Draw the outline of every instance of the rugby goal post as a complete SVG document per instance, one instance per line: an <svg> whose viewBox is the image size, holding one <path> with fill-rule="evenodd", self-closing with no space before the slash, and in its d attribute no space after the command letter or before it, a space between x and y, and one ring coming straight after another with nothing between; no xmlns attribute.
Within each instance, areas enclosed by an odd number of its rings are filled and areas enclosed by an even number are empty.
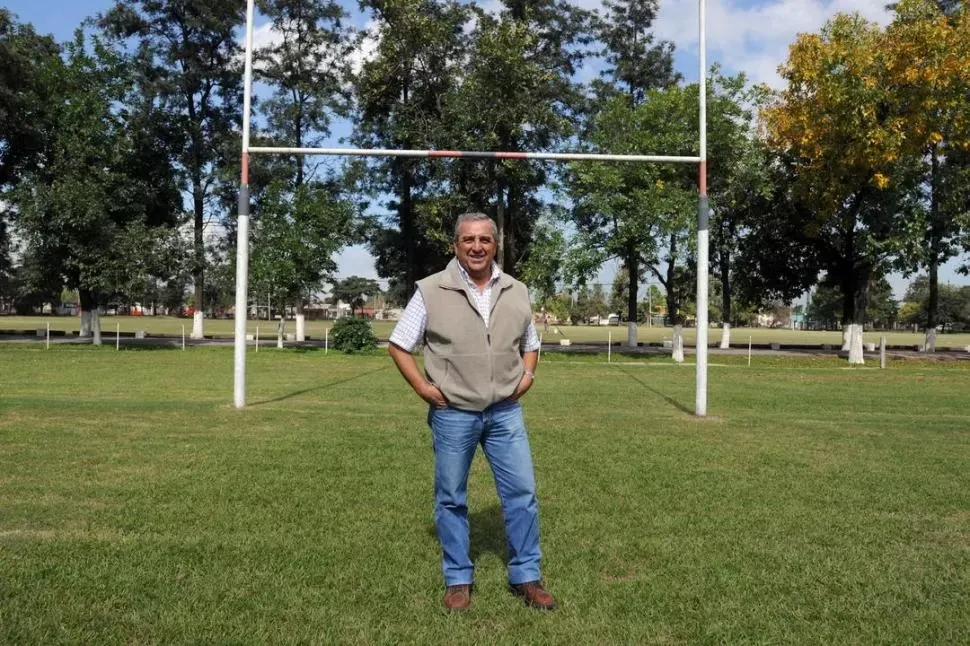
<svg viewBox="0 0 970 646"><path fill-rule="evenodd" d="M698 78L699 88L699 156L582 154L576 153L456 151L322 148L258 147L250 146L250 136L255 0L247 0L247 16L245 40L244 95L241 160L241 181L238 206L236 288L234 323L234 404L236 408L245 408L246 360L246 330L248 307L249 220L250 212L249 185L249 155L270 154L389 157L486 159L521 160L625 162L630 163L697 163L699 172L699 195L697 215L696 362L695 416L702 417L707 415L709 244L709 206L707 192L707 123L706 0L698 0L699 16Z"/></svg>

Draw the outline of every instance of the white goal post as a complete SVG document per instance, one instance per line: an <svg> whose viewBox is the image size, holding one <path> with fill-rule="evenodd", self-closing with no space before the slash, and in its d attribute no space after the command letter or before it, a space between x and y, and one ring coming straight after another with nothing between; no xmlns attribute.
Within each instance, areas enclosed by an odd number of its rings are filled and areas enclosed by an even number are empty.
<svg viewBox="0 0 970 646"><path fill-rule="evenodd" d="M707 413L708 334L709 210L707 191L707 128L706 0L698 0L699 10L699 156L626 155L530 152L498 152L468 151L258 147L250 146L250 134L255 0L247 0L247 20L245 41L244 93L241 163L241 183L238 207L236 287L234 341L234 404L236 408L245 408L246 358L246 330L248 307L249 221L250 212L249 185L249 158L251 154L266 154L485 159L512 159L558 161L585 161L651 163L697 163L699 170L699 196L697 217L696 370L695 415L703 418Z"/></svg>

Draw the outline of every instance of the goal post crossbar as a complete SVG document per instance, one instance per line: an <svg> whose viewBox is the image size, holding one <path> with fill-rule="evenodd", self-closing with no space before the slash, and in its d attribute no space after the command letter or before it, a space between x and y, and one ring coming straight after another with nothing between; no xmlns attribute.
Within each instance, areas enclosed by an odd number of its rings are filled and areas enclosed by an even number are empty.
<svg viewBox="0 0 970 646"><path fill-rule="evenodd" d="M331 156L382 157L441 158L518 160L572 161L681 163L698 163L702 161L700 156L631 155L613 154L534 152L499 152L442 150L372 149L273 147L248 147L247 152L253 154L314 155Z"/></svg>
<svg viewBox="0 0 970 646"><path fill-rule="evenodd" d="M251 154L267 154L434 158L503 159L565 161L676 163L698 163L697 250L695 416L707 416L709 257L709 206L707 190L707 57L706 18L707 0L698 0L699 132L699 156L625 155L574 153L462 151L260 147L250 147L251 100L253 81L253 55L255 0L246 0L247 12L241 169L237 234L237 246L234 373L234 404L237 409L245 406L246 323L248 307L249 203L249 158Z"/></svg>

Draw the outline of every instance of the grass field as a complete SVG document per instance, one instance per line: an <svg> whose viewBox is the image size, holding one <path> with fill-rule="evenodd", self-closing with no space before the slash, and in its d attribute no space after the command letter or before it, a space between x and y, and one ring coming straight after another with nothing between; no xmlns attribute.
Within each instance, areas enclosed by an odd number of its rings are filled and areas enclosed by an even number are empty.
<svg viewBox="0 0 970 646"><path fill-rule="evenodd" d="M385 355L347 357L312 349L249 353L248 408L233 410L231 348L135 349L0 344L0 643L232 643L434 644L967 643L970 626L970 370L966 362L893 361L887 370L850 368L836 359L761 358L753 368L719 355L710 367L709 419L692 417L694 369L662 359L605 364L603 358L545 354L526 408L539 485L545 578L561 604L553 614L528 610L505 591L500 511L486 464L477 457L472 473L470 508L477 587L471 612L456 616L442 611L439 554L432 527L431 450L423 405L407 388Z"/></svg>
<svg viewBox="0 0 970 646"><path fill-rule="evenodd" d="M780 328L739 328L732 331L732 345L747 345L749 337L754 344L840 345L841 331L805 331ZM184 318L156 317L104 316L102 320L102 332L109 337L117 330L130 333L141 329L153 334L177 336L191 333L192 320ZM540 327L545 341L555 343L562 339L569 339L574 342L607 341L611 335L614 342L626 341L626 326L551 326L547 332ZM0 320L0 330L30 330L45 329L48 323L53 330L73 332L79 330L79 320L75 317L36 317L2 316ZM924 334L903 331L885 332L868 332L863 336L866 342L879 343L879 336L886 336L888 345L913 346L924 343ZM234 335L234 322L229 319L207 319L204 324L205 335L230 338ZM638 330L638 341L644 343L658 343L671 338L672 328L640 326ZM938 334L937 345L941 348L951 347L962 349L970 344L970 333ZM258 326L260 338L275 339L277 332L277 322L249 320L247 324L247 333L255 334ZM332 327L333 321L306 321L306 334L317 339L323 339L328 328ZM392 321L374 321L373 326L378 338L387 340L394 325ZM709 329L709 344L720 343L722 331L719 327ZM696 329L685 328L685 345L695 345ZM287 321L286 332L295 333L295 322Z"/></svg>

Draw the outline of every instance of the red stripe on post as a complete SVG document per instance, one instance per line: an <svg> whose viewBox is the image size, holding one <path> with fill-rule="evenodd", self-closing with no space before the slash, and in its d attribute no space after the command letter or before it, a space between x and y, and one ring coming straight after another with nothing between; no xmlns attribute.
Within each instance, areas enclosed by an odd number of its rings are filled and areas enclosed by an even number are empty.
<svg viewBox="0 0 970 646"><path fill-rule="evenodd" d="M434 158L443 158L462 157L463 153L460 151L454 151L442 150L440 151L432 150L428 152L428 156Z"/></svg>
<svg viewBox="0 0 970 646"><path fill-rule="evenodd" d="M516 152L500 152L496 154L496 158L503 159L528 159L528 153Z"/></svg>
<svg viewBox="0 0 970 646"><path fill-rule="evenodd" d="M242 153L241 170L241 184L244 186L248 186L249 168L249 153Z"/></svg>
<svg viewBox="0 0 970 646"><path fill-rule="evenodd" d="M700 196L705 197L707 196L707 161L705 160L700 162L699 167L699 178Z"/></svg>

